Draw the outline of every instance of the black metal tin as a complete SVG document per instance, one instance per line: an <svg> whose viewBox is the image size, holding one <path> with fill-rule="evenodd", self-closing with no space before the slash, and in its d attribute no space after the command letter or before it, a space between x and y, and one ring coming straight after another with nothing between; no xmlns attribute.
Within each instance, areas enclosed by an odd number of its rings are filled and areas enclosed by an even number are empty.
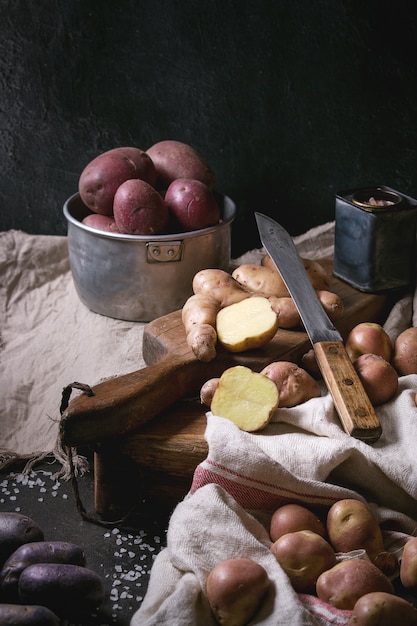
<svg viewBox="0 0 417 626"><path fill-rule="evenodd" d="M385 186L376 186L341 192L336 195L335 226L334 275L364 292L383 292L407 287L414 283L416 271L416 240L417 200Z"/></svg>

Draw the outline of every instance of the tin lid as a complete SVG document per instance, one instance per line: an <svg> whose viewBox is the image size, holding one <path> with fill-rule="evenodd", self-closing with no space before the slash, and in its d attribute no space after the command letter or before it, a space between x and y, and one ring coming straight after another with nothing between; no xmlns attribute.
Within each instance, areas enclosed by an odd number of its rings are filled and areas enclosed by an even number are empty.
<svg viewBox="0 0 417 626"><path fill-rule="evenodd" d="M398 194L392 191L384 189L380 187L376 187L374 188L368 188L359 190L352 195L352 202L356 205L370 211L377 211L394 207L402 202L402 197Z"/></svg>

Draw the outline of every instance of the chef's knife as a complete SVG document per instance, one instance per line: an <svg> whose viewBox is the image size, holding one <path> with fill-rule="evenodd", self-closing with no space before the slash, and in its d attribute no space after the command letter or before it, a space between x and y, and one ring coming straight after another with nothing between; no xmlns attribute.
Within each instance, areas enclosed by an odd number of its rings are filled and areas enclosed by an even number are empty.
<svg viewBox="0 0 417 626"><path fill-rule="evenodd" d="M262 244L276 266L297 308L306 331L312 344L323 378L332 397L343 427L348 434L367 443L375 443L382 433L380 422L346 351L340 334L327 315L321 304L309 279L293 240L285 229L271 218L256 211L255 215Z"/></svg>

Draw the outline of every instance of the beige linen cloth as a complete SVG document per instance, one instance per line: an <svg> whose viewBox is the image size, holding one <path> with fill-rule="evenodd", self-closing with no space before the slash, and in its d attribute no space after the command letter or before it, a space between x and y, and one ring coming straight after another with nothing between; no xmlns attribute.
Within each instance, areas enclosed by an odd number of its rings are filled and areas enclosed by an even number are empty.
<svg viewBox="0 0 417 626"><path fill-rule="evenodd" d="M207 573L219 561L229 557L246 556L255 559L265 567L273 584L267 600L251 624L296 626L311 625L346 624L351 612L334 610L313 596L296 594L269 550L268 524L271 513L280 504L293 500L325 507L343 497L366 498L378 519L396 531L385 533L386 549L395 550L411 535L417 534L417 465L415 458L417 439L417 374L400 378L399 391L394 400L376 409L383 427L383 435L377 443L369 446L346 435L339 424L329 394L323 389L322 396L292 409L278 409L271 424L260 434L243 433L228 421L208 413L206 434L209 450L207 459L197 467L190 492L174 511L169 524L166 546L155 559L146 597L131 620L132 626L197 626L214 624L204 591ZM0 233L1 350L0 373L1 388L0 445L4 468L23 456L30 463L46 454L53 454L64 463L57 441L62 388L75 381L93 385L103 379L145 366L141 353L143 324L118 321L89 312L79 301L71 279L65 237L31 236L16 230ZM331 256L333 251L334 223L328 223L295 239L301 255L311 258ZM384 326L393 339L404 328L417 323L416 295L411 293L395 305ZM263 251L255 249L236 262L258 261Z"/></svg>

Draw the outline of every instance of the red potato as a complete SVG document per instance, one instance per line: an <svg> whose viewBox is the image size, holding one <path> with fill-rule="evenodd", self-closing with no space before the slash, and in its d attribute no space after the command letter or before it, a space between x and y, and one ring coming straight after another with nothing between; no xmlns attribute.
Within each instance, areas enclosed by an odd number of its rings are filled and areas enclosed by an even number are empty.
<svg viewBox="0 0 417 626"><path fill-rule="evenodd" d="M205 228L217 224L220 219L220 210L213 192L205 184L198 180L178 178L170 184L165 194L165 201L169 209L182 232L186 232Z"/></svg>
<svg viewBox="0 0 417 626"><path fill-rule="evenodd" d="M154 144L146 152L153 161L157 174L157 180L156 185L158 188L165 189L176 179L180 178L195 179L205 183L212 191L215 187L215 178L212 170L200 154L193 148L189 145L179 141L171 140L164 140Z"/></svg>
<svg viewBox="0 0 417 626"><path fill-rule="evenodd" d="M276 384L279 394L279 407L293 407L306 401L314 397L319 397L321 394L320 388L317 381L310 376L307 371L291 362L283 361L276 361L266 366L260 373L268 377Z"/></svg>
<svg viewBox="0 0 417 626"><path fill-rule="evenodd" d="M223 626L245 626L258 610L270 587L269 577L265 569L259 564L249 558L236 558L222 561L211 570L207 578L206 589L209 604L217 623Z"/></svg>
<svg viewBox="0 0 417 626"><path fill-rule="evenodd" d="M414 592L417 592L417 537L413 537L404 546L402 558L400 565L400 580L404 587Z"/></svg>
<svg viewBox="0 0 417 626"><path fill-rule="evenodd" d="M90 227L100 231L109 232L113 232L118 233L120 232L116 225L115 219L111 216L99 215L101 214L93 213L86 216L82 221L83 224Z"/></svg>
<svg viewBox="0 0 417 626"><path fill-rule="evenodd" d="M322 374L313 348L309 349L301 358L301 366L313 377L317 379L322 379Z"/></svg>
<svg viewBox="0 0 417 626"><path fill-rule="evenodd" d="M354 606L353 611L349 619L347 626L394 626L398 624L402 626L417 626L417 609L409 602L403 598L390 593L382 592L371 592L358 599Z"/></svg>
<svg viewBox="0 0 417 626"><path fill-rule="evenodd" d="M115 194L119 186L127 180L137 178L137 169L133 161L122 153L111 151L99 155L95 158L85 167L80 176L78 185L80 197L85 205L94 212L103 215L111 216L113 213L113 203Z"/></svg>
<svg viewBox="0 0 417 626"><path fill-rule="evenodd" d="M282 297L270 296L268 299L274 312L278 315L280 328L287 329L292 329L302 325L301 319L297 308L292 298L290 297Z"/></svg>
<svg viewBox="0 0 417 626"><path fill-rule="evenodd" d="M398 390L398 375L394 367L382 357L374 354L362 354L353 363L354 367L371 402L374 406L378 406L388 401L394 397Z"/></svg>
<svg viewBox="0 0 417 626"><path fill-rule="evenodd" d="M114 198L114 218L119 231L123 233L137 235L156 235L165 233L168 225L168 209L166 204L162 197L151 185L140 179L130 179L121 184L116 191Z"/></svg>
<svg viewBox="0 0 417 626"><path fill-rule="evenodd" d="M394 348L392 362L397 371L400 375L417 374L417 327L410 327L399 334L394 343Z"/></svg>
<svg viewBox="0 0 417 626"><path fill-rule="evenodd" d="M350 332L345 342L345 347L348 354L353 362L362 354L367 354L371 353L383 357L386 361L391 362L393 348L391 339L384 329L380 324L371 322L364 322L356 325Z"/></svg>
<svg viewBox="0 0 417 626"><path fill-rule="evenodd" d="M270 538L274 542L286 533L302 530L309 530L316 533L324 538L326 534L326 530L322 521L311 510L304 506L294 503L280 506L272 515L270 525Z"/></svg>
<svg viewBox="0 0 417 626"><path fill-rule="evenodd" d="M144 151L138 148L128 146L130 147L117 147L102 154L117 154L130 160L134 165L136 170L136 174L135 178L139 178L153 186L155 186L157 174L155 166L149 155Z"/></svg>
<svg viewBox="0 0 417 626"><path fill-rule="evenodd" d="M294 590L300 593L313 593L315 589L315 585L318 578L322 573L331 568L336 564L336 556L334 550L326 540L320 535L309 530L301 530L287 533L278 538L271 546L271 551L289 578Z"/></svg>
<svg viewBox="0 0 417 626"><path fill-rule="evenodd" d="M350 559L339 562L331 568L325 571L318 577L316 585L316 592L318 597L322 600L341 610L352 610L359 598L368 593L379 591L387 593L394 593L394 589L392 584L388 577L383 574L380 569L367 560L357 559Z"/></svg>

